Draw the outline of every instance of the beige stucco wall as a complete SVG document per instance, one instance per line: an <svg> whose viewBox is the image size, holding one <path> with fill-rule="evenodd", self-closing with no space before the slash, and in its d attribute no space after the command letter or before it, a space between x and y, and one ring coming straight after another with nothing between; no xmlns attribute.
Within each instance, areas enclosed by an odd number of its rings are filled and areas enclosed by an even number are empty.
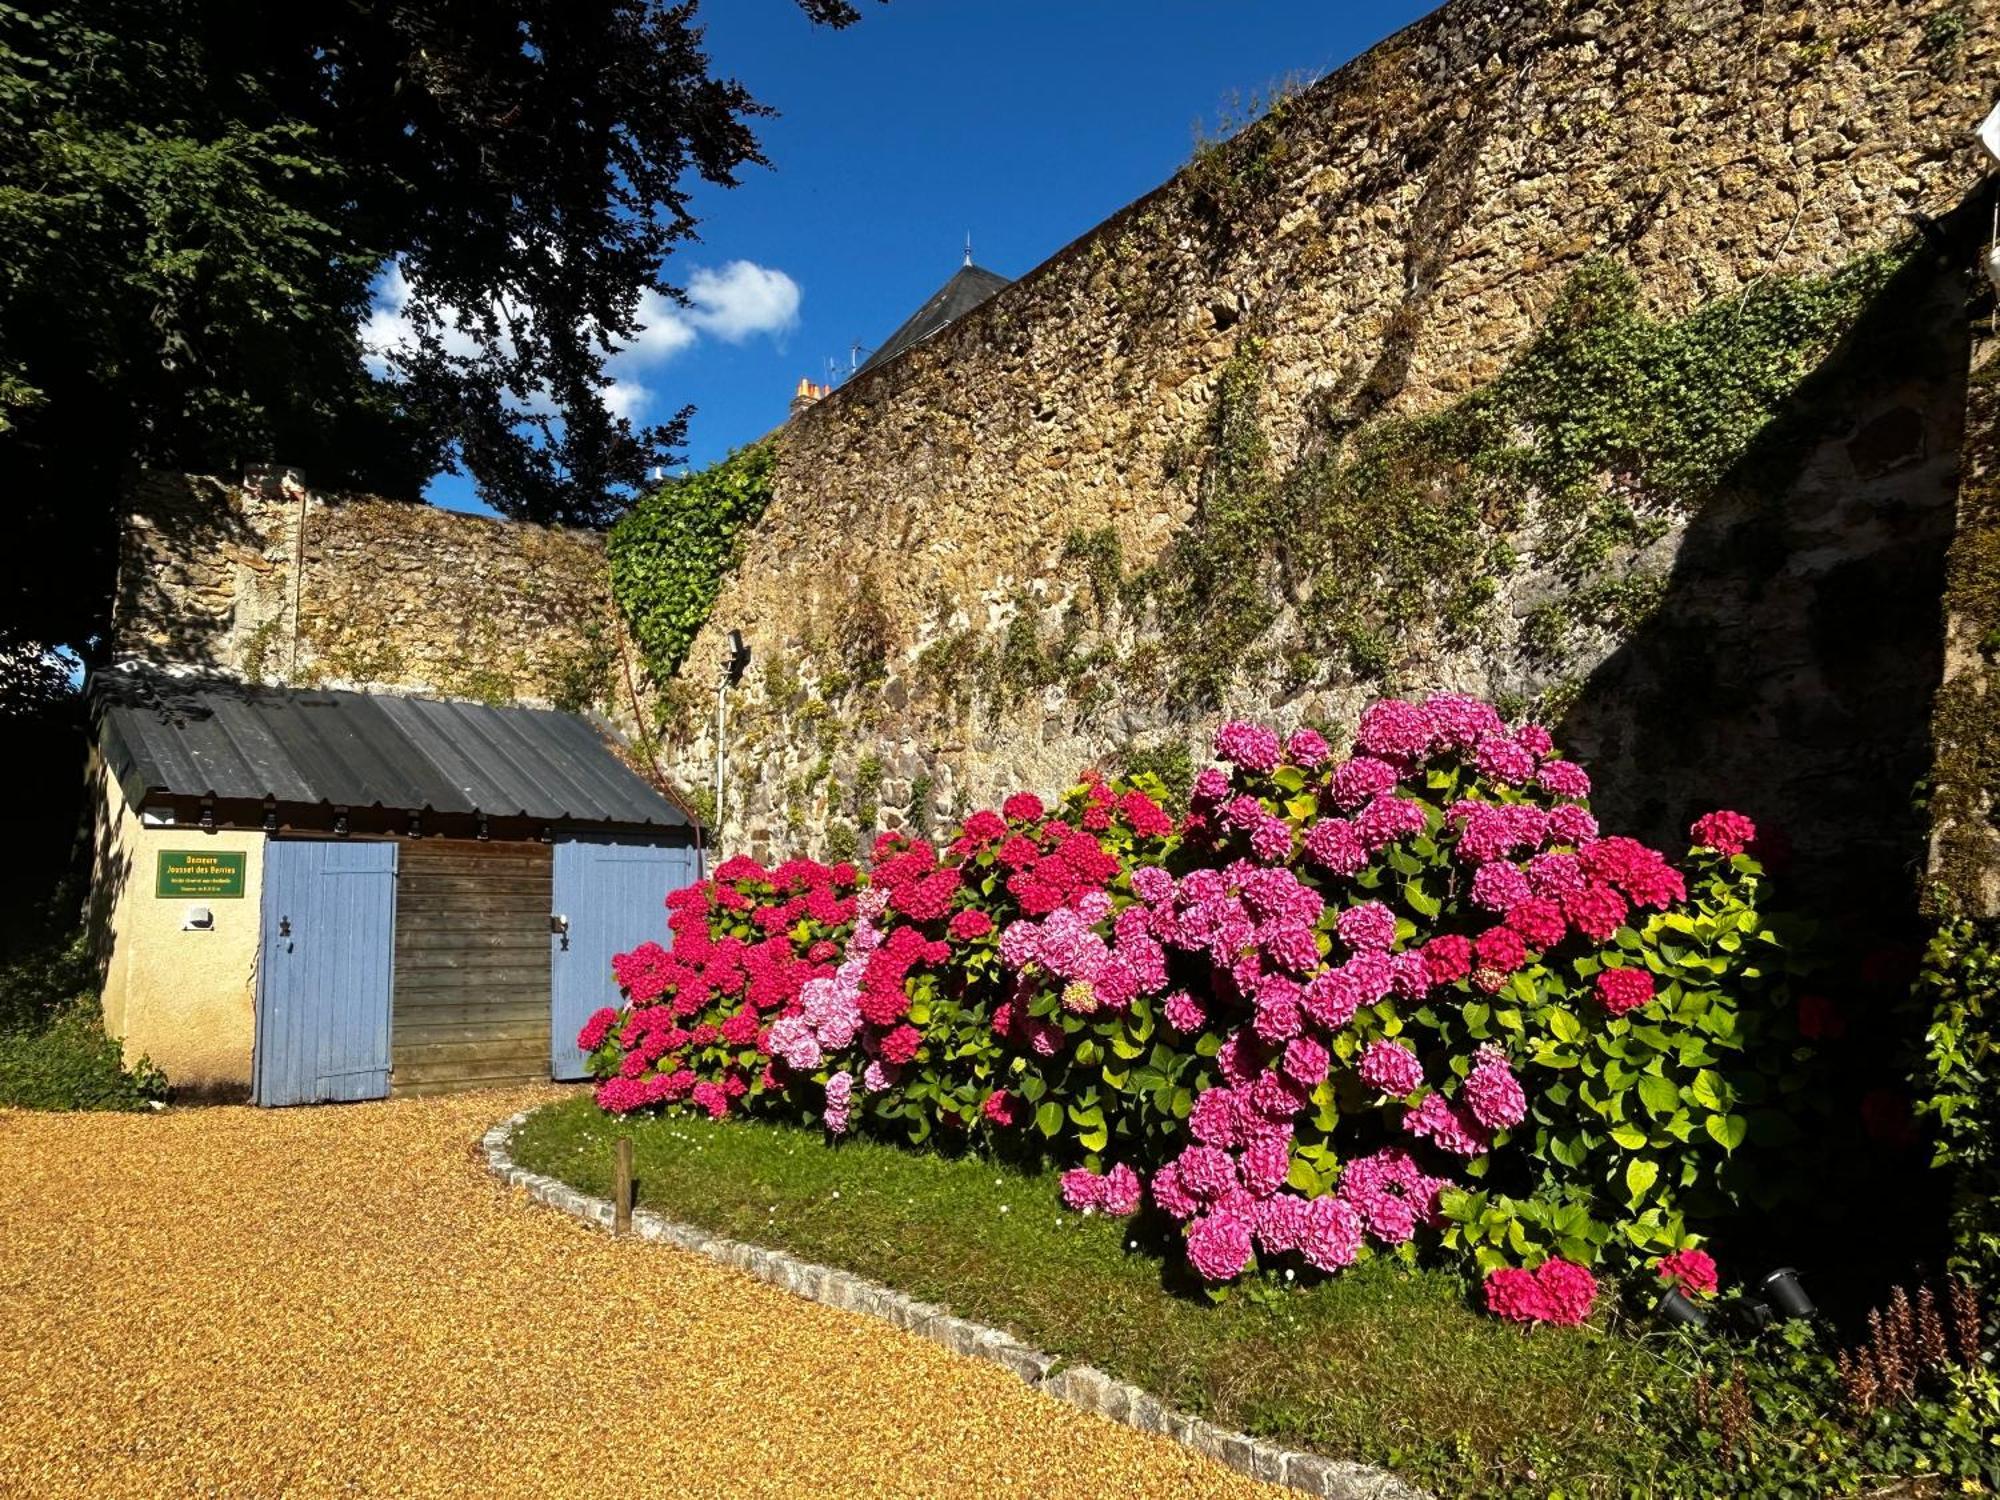
<svg viewBox="0 0 2000 1500"><path fill-rule="evenodd" d="M91 771L97 817L93 909L94 936L104 973L102 996L107 1031L122 1040L128 1063L143 1055L163 1069L179 1094L201 1096L245 1096L250 1086L264 837L262 832L145 827L100 758L93 754ZM158 853L168 848L246 853L245 890L241 899L188 900L154 895ZM213 928L203 931L181 930L189 905L207 905L214 915Z"/></svg>

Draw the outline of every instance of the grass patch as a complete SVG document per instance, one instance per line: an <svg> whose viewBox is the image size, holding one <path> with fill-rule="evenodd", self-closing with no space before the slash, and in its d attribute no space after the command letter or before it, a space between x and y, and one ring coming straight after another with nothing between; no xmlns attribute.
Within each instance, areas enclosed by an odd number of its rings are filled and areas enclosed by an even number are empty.
<svg viewBox="0 0 2000 1500"><path fill-rule="evenodd" d="M138 1110L165 1096L168 1081L144 1058L134 1069L125 1069L120 1044L106 1035L87 953L80 938L32 950L0 967L0 1106L55 1110Z"/></svg>
<svg viewBox="0 0 2000 1500"><path fill-rule="evenodd" d="M1135 1225L1063 1211L1055 1178L976 1157L942 1158L857 1139L830 1148L819 1131L772 1123L671 1118L614 1121L585 1096L536 1112L515 1136L517 1162L598 1195L608 1194L615 1136L633 1136L639 1201L678 1220L866 1275L963 1316L1000 1326L1061 1359L1094 1364L1216 1422L1325 1453L1388 1464L1445 1494L1589 1492L1626 1489L1659 1438L1634 1416L1638 1393L1659 1363L1642 1343L1615 1333L1541 1329L1529 1336L1471 1309L1461 1277L1379 1259L1344 1276L1297 1287L1251 1283L1219 1304L1172 1280L1168 1262Z"/></svg>

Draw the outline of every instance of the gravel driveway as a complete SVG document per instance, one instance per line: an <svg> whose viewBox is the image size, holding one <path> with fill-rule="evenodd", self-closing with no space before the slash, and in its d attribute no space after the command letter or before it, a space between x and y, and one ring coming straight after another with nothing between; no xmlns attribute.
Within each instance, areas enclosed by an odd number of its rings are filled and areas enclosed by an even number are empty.
<svg viewBox="0 0 2000 1500"><path fill-rule="evenodd" d="M795 1299L734 1272L662 1246L614 1241L504 1191L485 1176L470 1145L493 1120L556 1094L541 1090L279 1111L204 1108L148 1117L0 1113L0 1495L221 1495L854 1496L1275 1496L1205 1459L1033 1394L1005 1373L861 1317Z"/></svg>

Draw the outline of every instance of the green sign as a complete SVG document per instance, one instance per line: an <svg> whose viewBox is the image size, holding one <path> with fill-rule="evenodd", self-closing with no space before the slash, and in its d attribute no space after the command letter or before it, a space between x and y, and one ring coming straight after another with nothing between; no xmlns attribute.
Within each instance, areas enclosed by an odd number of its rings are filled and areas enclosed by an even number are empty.
<svg viewBox="0 0 2000 1500"><path fill-rule="evenodd" d="M158 855L156 897L227 899L244 897L247 854L243 852L163 850Z"/></svg>

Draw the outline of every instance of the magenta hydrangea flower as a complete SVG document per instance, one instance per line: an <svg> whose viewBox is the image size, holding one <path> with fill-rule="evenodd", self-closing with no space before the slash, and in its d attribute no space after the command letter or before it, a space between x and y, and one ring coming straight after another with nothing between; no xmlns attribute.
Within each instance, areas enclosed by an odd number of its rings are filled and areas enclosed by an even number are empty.
<svg viewBox="0 0 2000 1500"><path fill-rule="evenodd" d="M1270 1197L1283 1185L1290 1168L1290 1141L1288 1135L1274 1134L1253 1141L1244 1147L1239 1160L1239 1168L1242 1184L1258 1199Z"/></svg>
<svg viewBox="0 0 2000 1500"><path fill-rule="evenodd" d="M1174 1219L1184 1221L1191 1217L1200 1206L1198 1200L1186 1188L1181 1181L1177 1165L1170 1162L1153 1174L1148 1189L1156 1204Z"/></svg>
<svg viewBox="0 0 2000 1500"><path fill-rule="evenodd" d="M1488 737L1504 733L1504 724L1496 709L1479 699L1459 694L1439 693L1427 697L1423 710L1431 725L1434 745L1440 749L1468 750Z"/></svg>
<svg viewBox="0 0 2000 1500"><path fill-rule="evenodd" d="M1339 970L1332 970L1317 976L1307 984L1303 1004L1307 1014L1319 1025L1329 1031L1345 1027L1363 1003L1360 989L1353 977Z"/></svg>
<svg viewBox="0 0 2000 1500"><path fill-rule="evenodd" d="M1112 1165L1103 1180L1100 1207L1107 1214L1120 1217L1129 1216L1140 1208L1143 1196L1143 1183L1134 1169L1125 1163Z"/></svg>
<svg viewBox="0 0 2000 1500"><path fill-rule="evenodd" d="M1422 953L1414 949L1391 955L1392 988L1397 998L1411 1002L1420 1002L1427 997L1431 988L1431 972Z"/></svg>
<svg viewBox="0 0 2000 1500"><path fill-rule="evenodd" d="M1215 738L1215 752L1219 758L1249 771L1260 773L1273 771L1279 762L1281 749L1278 735L1268 727L1240 721L1231 721L1220 727Z"/></svg>
<svg viewBox="0 0 2000 1500"><path fill-rule="evenodd" d="M1491 911L1504 912L1533 894L1528 878L1517 866L1504 859L1497 859L1476 868L1471 889L1471 900Z"/></svg>
<svg viewBox="0 0 2000 1500"><path fill-rule="evenodd" d="M1311 927L1303 923L1282 921L1272 923L1260 932L1260 942L1267 956L1279 967L1300 975L1309 974L1319 966L1320 955L1316 936ZM1393 916L1389 921L1393 935Z"/></svg>
<svg viewBox="0 0 2000 1500"><path fill-rule="evenodd" d="M1301 1087L1309 1089L1324 1081L1329 1074L1331 1063L1331 1056L1326 1047L1309 1037L1299 1036L1287 1041L1280 1066L1283 1072Z"/></svg>
<svg viewBox="0 0 2000 1500"><path fill-rule="evenodd" d="M1559 944L1567 934L1567 926L1561 906L1555 901L1537 897L1528 897L1509 908L1506 915L1506 925L1519 933L1526 944L1533 949L1544 950Z"/></svg>
<svg viewBox="0 0 2000 1500"><path fill-rule="evenodd" d="M1378 849L1400 840L1423 832L1427 825L1422 807L1414 800L1391 794L1385 794L1377 797L1365 806L1355 820L1355 830L1364 846L1370 849Z"/></svg>
<svg viewBox="0 0 2000 1500"><path fill-rule="evenodd" d="M1187 1121L1189 1132L1201 1144L1220 1147L1237 1145L1236 1111L1237 1105L1234 1093L1227 1087L1211 1087L1196 1095Z"/></svg>
<svg viewBox="0 0 2000 1500"><path fill-rule="evenodd" d="M1469 1158L1481 1155L1491 1148L1491 1138L1479 1125L1440 1094L1433 1092L1426 1095L1415 1108L1406 1111L1402 1123L1405 1131L1419 1139L1428 1139L1441 1150L1453 1155Z"/></svg>
<svg viewBox="0 0 2000 1500"><path fill-rule="evenodd" d="M1575 855L1556 853L1542 853L1535 856L1527 863L1526 872L1530 887L1535 895L1558 900L1582 890L1588 882Z"/></svg>
<svg viewBox="0 0 2000 1500"><path fill-rule="evenodd" d="M1200 1003L1184 991L1175 991L1162 1002L1161 1013L1168 1025L1178 1032L1190 1035L1200 1030L1206 1022L1207 1013Z"/></svg>
<svg viewBox="0 0 2000 1500"><path fill-rule="evenodd" d="M1094 1211L1102 1205L1105 1179L1085 1168L1079 1167L1063 1172L1060 1181L1061 1197L1065 1205L1073 1211L1085 1213Z"/></svg>
<svg viewBox="0 0 2000 1500"><path fill-rule="evenodd" d="M1251 1229L1244 1219L1233 1213L1219 1210L1196 1218L1188 1228L1187 1253L1190 1264L1205 1280L1218 1283L1231 1280L1242 1274L1253 1253Z"/></svg>
<svg viewBox="0 0 2000 1500"><path fill-rule="evenodd" d="M1250 830L1250 846L1257 858L1271 864L1281 863L1289 858L1293 851L1293 829L1285 819L1275 816L1266 816Z"/></svg>
<svg viewBox="0 0 2000 1500"><path fill-rule="evenodd" d="M1537 767L1534 755L1514 740L1500 737L1490 737L1480 742L1474 753L1474 764L1481 773L1510 786L1527 786L1535 777Z"/></svg>
<svg viewBox="0 0 2000 1500"><path fill-rule="evenodd" d="M1274 1255L1287 1253L1298 1249L1307 1227L1309 1216L1309 1202L1296 1193L1279 1192L1259 1203L1254 1226L1257 1242L1265 1252Z"/></svg>
<svg viewBox="0 0 2000 1500"><path fill-rule="evenodd" d="M1340 938L1352 951L1386 952L1393 947L1396 933L1396 919L1388 907L1379 901L1366 901L1350 907L1341 912L1336 921Z"/></svg>
<svg viewBox="0 0 2000 1500"><path fill-rule="evenodd" d="M828 1132L835 1135L844 1134L848 1128L850 1103L855 1080L851 1074L843 1071L831 1074L825 1086L825 1108L823 1114L823 1124ZM698 1103L701 1085L695 1091Z"/></svg>
<svg viewBox="0 0 2000 1500"><path fill-rule="evenodd" d="M1655 996L1654 981L1650 972L1629 968L1608 968L1598 973L1595 988L1598 1001L1610 1015L1619 1016L1645 1005Z"/></svg>
<svg viewBox="0 0 2000 1500"><path fill-rule="evenodd" d="M1378 758L1357 755L1335 767L1330 780L1331 799L1340 807L1350 812L1358 809L1377 796L1393 791L1398 784L1399 774L1395 766Z"/></svg>
<svg viewBox="0 0 2000 1500"><path fill-rule="evenodd" d="M1401 1044L1385 1040L1378 1040L1370 1043L1362 1050L1357 1067L1358 1075L1364 1083L1382 1093L1394 1097L1405 1097L1423 1084L1424 1076L1421 1062L1413 1051Z"/></svg>
<svg viewBox="0 0 2000 1500"><path fill-rule="evenodd" d="M1710 848L1728 858L1746 852L1757 836L1756 824L1745 815L1730 810L1717 810L1696 818L1690 829L1690 839L1695 846Z"/></svg>
<svg viewBox="0 0 2000 1500"><path fill-rule="evenodd" d="M1368 851L1354 823L1343 819L1322 817L1307 830L1305 841L1305 854L1314 864L1334 875L1350 876L1364 868L1368 860Z"/></svg>
<svg viewBox="0 0 2000 1500"><path fill-rule="evenodd" d="M1549 835L1555 842L1579 845L1598 836L1599 828L1596 820L1584 807L1571 803L1561 805L1551 810L1549 816Z"/></svg>
<svg viewBox="0 0 2000 1500"><path fill-rule="evenodd" d="M1286 742L1285 751L1287 758L1293 763L1303 768L1312 769L1322 764L1331 752L1331 748L1323 736L1309 727L1303 727L1293 733Z"/></svg>
<svg viewBox="0 0 2000 1500"><path fill-rule="evenodd" d="M1361 716L1357 733L1357 744L1369 754L1387 758L1421 760L1431 748L1433 732L1431 717L1421 707L1403 700L1383 699L1369 706Z"/></svg>
<svg viewBox="0 0 2000 1500"><path fill-rule="evenodd" d="M1576 763L1560 760L1551 760L1542 764L1536 774L1536 784L1552 795L1571 798L1582 798L1590 796L1592 784L1588 774Z"/></svg>
<svg viewBox="0 0 2000 1500"><path fill-rule="evenodd" d="M1163 868L1153 865L1144 865L1133 870L1130 879L1133 891L1146 905L1158 905L1171 899L1174 893L1174 883L1171 875Z"/></svg>
<svg viewBox="0 0 2000 1500"><path fill-rule="evenodd" d="M1234 1162L1225 1150L1212 1146L1196 1145L1185 1149L1173 1164L1181 1187L1191 1196L1200 1201L1212 1201L1237 1184Z"/></svg>
<svg viewBox="0 0 2000 1500"><path fill-rule="evenodd" d="M1362 1216L1350 1203L1329 1194L1313 1199L1307 1205L1297 1239L1298 1248L1304 1259L1317 1269L1330 1272L1351 1266L1356 1260L1364 1232Z"/></svg>

